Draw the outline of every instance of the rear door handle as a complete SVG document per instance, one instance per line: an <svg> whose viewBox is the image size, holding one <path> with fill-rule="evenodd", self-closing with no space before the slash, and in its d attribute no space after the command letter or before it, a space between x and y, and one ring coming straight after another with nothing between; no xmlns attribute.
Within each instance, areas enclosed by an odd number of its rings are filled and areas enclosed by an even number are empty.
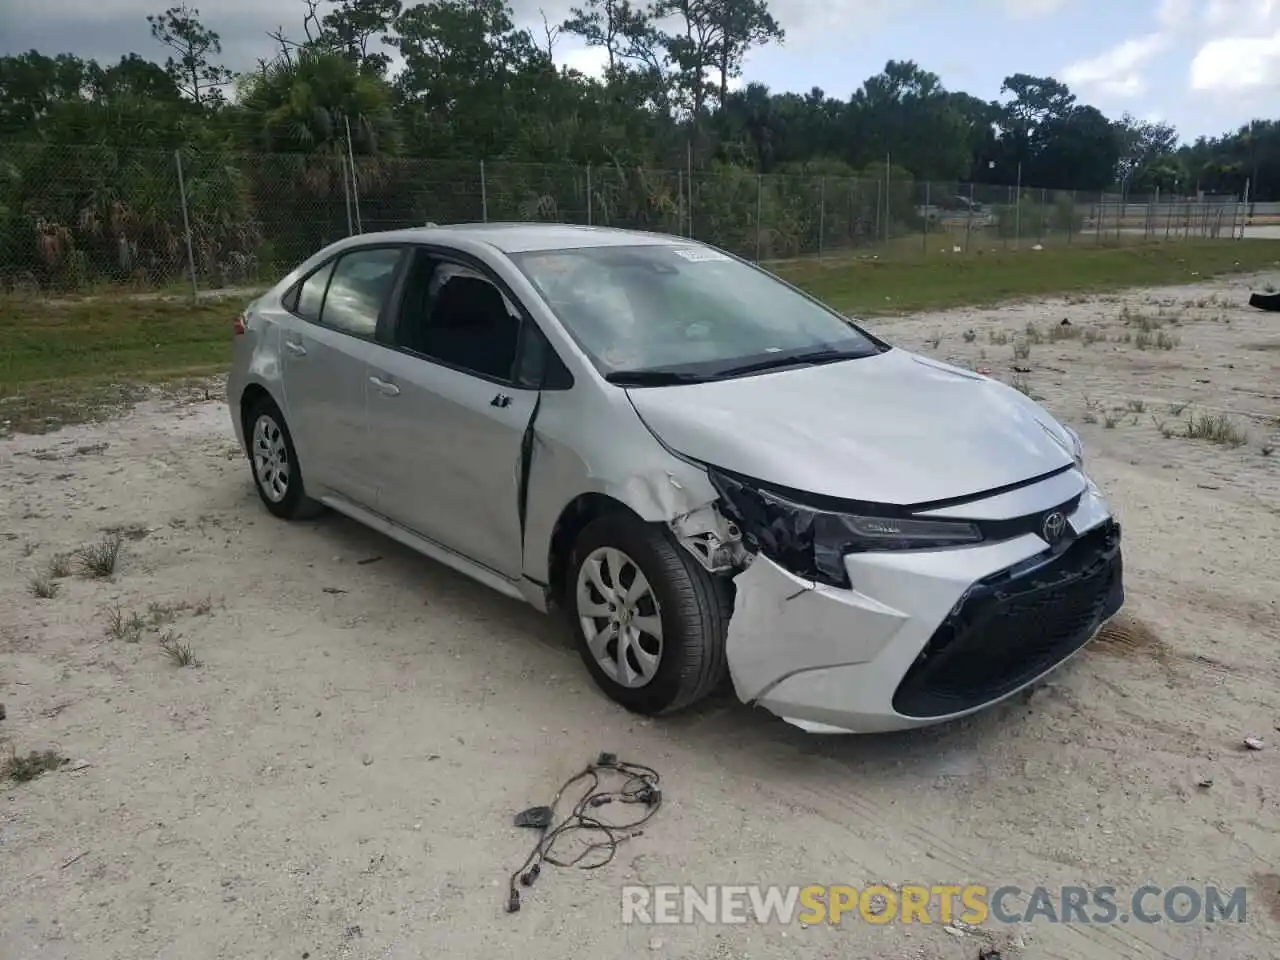
<svg viewBox="0 0 1280 960"><path fill-rule="evenodd" d="M395 396L400 393L400 389L396 384L383 380L376 376L370 376L369 381L383 394L387 396Z"/></svg>
<svg viewBox="0 0 1280 960"><path fill-rule="evenodd" d="M285 340L285 348L297 356L304 356L307 352L305 347L301 342L289 340Z"/></svg>

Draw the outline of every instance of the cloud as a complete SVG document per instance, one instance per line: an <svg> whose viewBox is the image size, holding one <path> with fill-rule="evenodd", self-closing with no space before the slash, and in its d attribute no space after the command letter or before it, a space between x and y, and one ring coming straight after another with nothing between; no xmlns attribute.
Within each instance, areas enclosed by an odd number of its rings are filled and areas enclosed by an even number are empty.
<svg viewBox="0 0 1280 960"><path fill-rule="evenodd" d="M608 56L602 47L571 46L567 43L558 43L555 50L555 60L561 65L577 71L587 76L599 79L603 77Z"/></svg>
<svg viewBox="0 0 1280 960"><path fill-rule="evenodd" d="M1048 15L1056 12L1073 0L1004 0L1004 7L1009 16L1015 19L1026 19Z"/></svg>
<svg viewBox="0 0 1280 960"><path fill-rule="evenodd" d="M1194 0L1160 0L1156 12L1156 19L1163 31L1178 31L1192 22L1195 7Z"/></svg>
<svg viewBox="0 0 1280 960"><path fill-rule="evenodd" d="M1239 33L1267 24L1280 15L1280 0L1209 0L1204 9L1203 19L1206 26L1213 30L1224 29Z"/></svg>
<svg viewBox="0 0 1280 960"><path fill-rule="evenodd" d="M1190 85L1193 91L1204 93L1227 94L1247 93L1280 86L1280 28L1273 35L1260 37L1226 37L1212 40L1202 46L1192 61L1190 69Z"/></svg>
<svg viewBox="0 0 1280 960"><path fill-rule="evenodd" d="M1070 86L1084 88L1094 92L1117 98L1133 97L1143 92L1147 85L1142 69L1153 56L1165 48L1169 40L1163 32L1156 32L1127 40L1094 57L1074 62L1061 70L1061 79Z"/></svg>

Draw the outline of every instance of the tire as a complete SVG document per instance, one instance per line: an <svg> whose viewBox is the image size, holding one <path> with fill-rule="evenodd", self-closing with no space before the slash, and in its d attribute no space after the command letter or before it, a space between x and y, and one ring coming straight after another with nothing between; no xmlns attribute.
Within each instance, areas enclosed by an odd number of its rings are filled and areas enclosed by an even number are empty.
<svg viewBox="0 0 1280 960"><path fill-rule="evenodd" d="M264 397L254 403L245 418L248 455L255 488L268 511L278 518L290 521L312 519L325 510L320 503L307 496L297 454L285 420L278 407L271 399ZM265 463L259 456L259 449L268 455ZM283 467L283 483L280 471L275 464Z"/></svg>
<svg viewBox="0 0 1280 960"><path fill-rule="evenodd" d="M580 654L597 685L614 701L634 712L651 715L674 712L695 703L717 689L727 677L726 632L732 609L731 581L708 572L662 528L618 512L592 521L580 534L570 554L565 603ZM596 571L606 587L632 588L637 580L631 570L639 572L647 582L652 604L642 595L631 612L619 614L620 620L606 613L610 598L597 587L591 572ZM597 636L602 625L615 631L593 649L587 633ZM618 653L626 628L625 669L619 662ZM662 631L659 643L646 629L657 623ZM619 575L607 568L619 566ZM609 558L620 554L622 562Z"/></svg>

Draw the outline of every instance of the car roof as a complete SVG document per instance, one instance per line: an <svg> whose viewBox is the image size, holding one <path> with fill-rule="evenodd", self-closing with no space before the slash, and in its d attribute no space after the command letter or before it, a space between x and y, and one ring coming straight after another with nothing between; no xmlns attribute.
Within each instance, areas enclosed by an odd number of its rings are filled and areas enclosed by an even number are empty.
<svg viewBox="0 0 1280 960"><path fill-rule="evenodd" d="M487 244L505 253L520 253L536 251L618 246L698 244L694 241L662 234L613 228L566 224L516 222L512 223L466 223L446 225L433 225L410 229L360 235L361 240L367 242L374 239L424 243L436 241L446 244L463 238Z"/></svg>

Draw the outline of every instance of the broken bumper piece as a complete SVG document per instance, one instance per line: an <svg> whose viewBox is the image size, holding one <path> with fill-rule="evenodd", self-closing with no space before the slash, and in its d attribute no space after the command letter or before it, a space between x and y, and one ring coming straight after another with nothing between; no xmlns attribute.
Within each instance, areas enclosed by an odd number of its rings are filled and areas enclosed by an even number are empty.
<svg viewBox="0 0 1280 960"><path fill-rule="evenodd" d="M737 578L737 600L728 635L728 661L736 691L743 702L759 705L802 729L817 733L869 733L924 726L964 716L1018 693L1077 653L1123 604L1120 530L1101 499L1089 492L1069 519L1074 535L1054 549L1034 534L960 549L852 554L844 558L853 589L843 589L797 577L761 555Z"/></svg>

